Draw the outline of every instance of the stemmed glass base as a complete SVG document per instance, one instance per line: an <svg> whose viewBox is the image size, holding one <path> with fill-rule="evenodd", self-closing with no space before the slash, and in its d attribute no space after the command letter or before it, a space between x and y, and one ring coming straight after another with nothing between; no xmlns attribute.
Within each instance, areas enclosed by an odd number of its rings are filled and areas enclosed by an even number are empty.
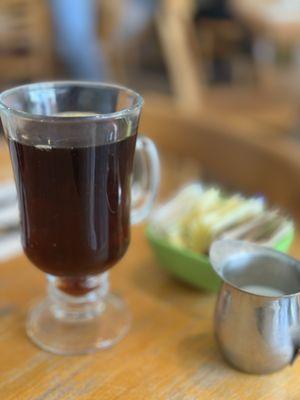
<svg viewBox="0 0 300 400"><path fill-rule="evenodd" d="M45 350L56 354L67 355L83 354L93 352L100 349L104 349L112 346L124 337L129 330L131 319L130 313L127 306L119 296L109 293L108 272L91 278L96 287L85 294L80 296L67 294L60 289L60 279L52 276L48 276L48 297L43 301L37 305L30 311L27 321L27 333L31 340L40 347Z"/></svg>

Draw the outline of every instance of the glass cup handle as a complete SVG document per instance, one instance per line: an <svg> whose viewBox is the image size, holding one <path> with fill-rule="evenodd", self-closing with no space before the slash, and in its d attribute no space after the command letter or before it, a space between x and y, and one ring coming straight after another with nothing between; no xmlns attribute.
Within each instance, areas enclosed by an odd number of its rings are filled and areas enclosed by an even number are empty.
<svg viewBox="0 0 300 400"><path fill-rule="evenodd" d="M133 175L132 188L131 199L132 197L131 206L131 223L136 224L144 220L149 214L153 205L158 189L160 178L160 166L158 152L154 142L145 136L137 137L135 157L134 156Z"/></svg>

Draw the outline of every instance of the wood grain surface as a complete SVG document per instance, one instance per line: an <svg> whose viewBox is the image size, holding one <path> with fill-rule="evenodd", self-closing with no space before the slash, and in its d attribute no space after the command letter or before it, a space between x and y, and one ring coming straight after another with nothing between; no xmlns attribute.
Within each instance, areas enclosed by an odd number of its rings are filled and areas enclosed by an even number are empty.
<svg viewBox="0 0 300 400"><path fill-rule="evenodd" d="M108 400L197 400L300 400L299 378L300 374L300 360L280 372L267 376L246 375L233 369L224 362L218 351L213 334L213 314L215 295L193 289L175 280L159 268L147 243L143 232L144 226L132 229L132 241L126 256L111 272L112 290L123 295L132 309L133 321L129 335L114 348L86 356L66 357L52 355L39 349L26 338L24 326L27 309L37 299L43 296L45 288L44 276L22 256L0 265L0 400L71 400L75 399ZM178 169L178 162L164 161L162 188L178 184ZM7 151L2 147L0 151L0 180L10 176ZM187 177L181 172L180 180L199 172L192 162L184 163ZM300 241L298 237L292 254L300 256Z"/></svg>

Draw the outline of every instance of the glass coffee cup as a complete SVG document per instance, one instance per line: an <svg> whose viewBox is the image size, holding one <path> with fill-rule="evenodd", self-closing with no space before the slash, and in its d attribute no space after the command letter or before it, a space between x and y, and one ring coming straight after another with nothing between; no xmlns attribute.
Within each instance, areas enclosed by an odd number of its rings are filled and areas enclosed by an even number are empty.
<svg viewBox="0 0 300 400"><path fill-rule="evenodd" d="M111 346L125 336L130 324L130 314L126 305L121 298L109 292L108 270L124 256L130 241L130 225L141 221L148 215L156 195L159 179L159 163L157 151L152 141L145 137L137 137L139 119L143 101L142 96L127 88L115 85L87 82L51 82L24 85L3 92L0 96L1 119L8 142L16 183L20 213L22 243L25 254L36 267L46 273L48 282L48 297L30 311L27 321L27 332L30 338L43 349L59 354L80 354Z"/></svg>

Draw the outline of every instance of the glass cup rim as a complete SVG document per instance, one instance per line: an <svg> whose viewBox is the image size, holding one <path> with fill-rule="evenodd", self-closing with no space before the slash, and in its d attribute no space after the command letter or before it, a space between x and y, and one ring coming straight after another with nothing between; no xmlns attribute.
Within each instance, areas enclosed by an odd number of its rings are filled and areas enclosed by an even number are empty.
<svg viewBox="0 0 300 400"><path fill-rule="evenodd" d="M61 121L66 122L66 116L52 115L37 114L19 110L6 104L5 103L4 98L9 95L16 94L19 90L33 89L40 90L52 87L56 88L64 86L70 86L74 85L89 88L97 88L101 89L108 88L114 89L122 91L135 98L134 104L132 106L110 113L98 113L93 115L71 116L67 117L69 122L83 121L90 122L108 119L121 118L139 111L143 105L144 101L142 96L134 90L122 85L111 83L76 80L58 80L56 81L50 81L31 83L16 86L9 89L5 90L0 93L0 108L16 116L27 119L33 120L59 122Z"/></svg>

